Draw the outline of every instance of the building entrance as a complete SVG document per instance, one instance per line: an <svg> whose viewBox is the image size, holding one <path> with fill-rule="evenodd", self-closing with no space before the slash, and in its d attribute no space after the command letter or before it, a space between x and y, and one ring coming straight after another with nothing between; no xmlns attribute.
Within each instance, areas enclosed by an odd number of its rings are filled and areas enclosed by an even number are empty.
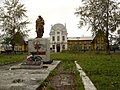
<svg viewBox="0 0 120 90"><path fill-rule="evenodd" d="M57 52L60 52L60 44L57 44Z"/></svg>

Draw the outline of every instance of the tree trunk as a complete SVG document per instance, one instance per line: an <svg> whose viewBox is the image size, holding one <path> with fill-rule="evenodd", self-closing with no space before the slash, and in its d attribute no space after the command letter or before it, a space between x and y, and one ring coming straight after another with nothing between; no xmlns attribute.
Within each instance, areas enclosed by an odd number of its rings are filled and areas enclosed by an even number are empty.
<svg viewBox="0 0 120 90"><path fill-rule="evenodd" d="M110 54L110 53L109 40L108 38L109 34L108 30L107 28L106 35L106 53L109 54Z"/></svg>
<svg viewBox="0 0 120 90"><path fill-rule="evenodd" d="M14 51L15 44L12 44L12 51Z"/></svg>
<svg viewBox="0 0 120 90"><path fill-rule="evenodd" d="M107 13L106 26L106 53L109 54L110 54L109 41L108 37L109 35L109 30L108 26L109 20L109 0L108 0L107 5Z"/></svg>

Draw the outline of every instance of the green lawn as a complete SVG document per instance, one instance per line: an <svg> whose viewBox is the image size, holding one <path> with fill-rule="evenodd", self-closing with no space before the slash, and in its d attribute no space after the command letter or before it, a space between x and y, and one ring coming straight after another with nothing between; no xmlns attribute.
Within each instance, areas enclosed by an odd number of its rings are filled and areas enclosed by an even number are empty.
<svg viewBox="0 0 120 90"><path fill-rule="evenodd" d="M91 79L97 88L99 90L119 90L120 88L120 52L119 54L105 55L101 54L95 55L85 54L78 56L79 60L78 61L81 66L87 74Z"/></svg>
<svg viewBox="0 0 120 90"><path fill-rule="evenodd" d="M66 68L70 68L72 69L71 65L70 67L70 62L72 62L76 60L81 66L86 73L90 78L95 85L98 90L119 90L120 88L120 53L110 54L112 55L101 54L85 53L74 54L64 53L57 53L55 54L51 54L51 59L53 59L60 60L66 63L67 62Z"/></svg>
<svg viewBox="0 0 120 90"><path fill-rule="evenodd" d="M27 54L19 54L21 55L9 54L10 55L6 54L1 54L0 57L0 65L8 64L11 63L20 62L24 60L26 58Z"/></svg>
<svg viewBox="0 0 120 90"><path fill-rule="evenodd" d="M69 70L71 70L74 74L75 76L76 74L76 82L78 87L82 87L81 79L79 78L79 74L77 74L75 70L76 68L74 62L74 61L78 61L78 62L86 73L90 78L95 85L98 90L119 90L120 88L120 53L111 54L111 55L102 54L86 53L73 54L69 53L53 53L49 56L51 56L51 59L57 60L61 60L62 64L63 62L64 67L64 69ZM0 65L3 64L5 64L15 62L19 62L25 59L27 55L26 54L23 54L19 55L0 55ZM84 89L79 89L82 90Z"/></svg>

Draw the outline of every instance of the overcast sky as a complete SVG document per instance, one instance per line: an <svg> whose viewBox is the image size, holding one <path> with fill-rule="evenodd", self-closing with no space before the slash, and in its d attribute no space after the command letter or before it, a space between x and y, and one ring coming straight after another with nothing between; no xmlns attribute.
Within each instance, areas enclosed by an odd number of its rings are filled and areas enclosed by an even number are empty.
<svg viewBox="0 0 120 90"><path fill-rule="evenodd" d="M27 15L31 23L28 27L29 28L32 30L29 32L29 38L34 38L36 37L35 26L35 22L38 16L41 15L44 19L45 20L44 33L43 37L49 37L50 29L51 29L51 25L53 25L57 23L60 23L64 25L66 23L67 30L68 34L68 37L79 37L84 35L85 36L91 36L90 32L86 32L86 29L84 28L78 29L77 23L78 25L79 18L76 17L76 15L74 15L75 9L76 8L80 6L81 2L81 0L21 0L21 3L25 5L25 6L28 11L27 10ZM0 0L0 5L2 6L1 2L2 3L4 2L4 0Z"/></svg>

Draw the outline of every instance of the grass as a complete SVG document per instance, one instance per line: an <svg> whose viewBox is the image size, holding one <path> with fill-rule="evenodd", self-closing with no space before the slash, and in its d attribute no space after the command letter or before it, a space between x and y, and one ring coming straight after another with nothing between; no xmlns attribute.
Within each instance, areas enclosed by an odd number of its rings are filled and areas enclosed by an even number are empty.
<svg viewBox="0 0 120 90"><path fill-rule="evenodd" d="M118 54L107 55L101 54L96 55L92 54L94 55L88 54L86 54L78 56L79 57L76 57L80 59L78 61L81 66L87 74L91 79L97 88L99 90L116 90L120 89L120 70L119 72L120 66L120 53Z"/></svg>
<svg viewBox="0 0 120 90"><path fill-rule="evenodd" d="M7 55L9 54L2 54L4 55L0 55L0 65L2 65L12 63L19 62L23 61L26 57L27 55L26 54L22 54L18 55L11 54Z"/></svg>
<svg viewBox="0 0 120 90"><path fill-rule="evenodd" d="M120 53L111 54L111 55L102 54L86 53L79 53L75 54L65 53L61 53L57 54L51 54L51 58L54 59L64 61L62 62L66 64L65 67L66 69L70 68L69 69L74 71L75 70L74 68L76 67L72 66L71 68L71 62L73 65L73 61L75 61L76 60L81 66L86 73L90 78L95 85L98 90L116 90L120 89L120 70L119 72L120 66ZM78 81L77 82L78 84Z"/></svg>
<svg viewBox="0 0 120 90"><path fill-rule="evenodd" d="M115 53L110 55L100 54L89 53L85 52L87 53L79 53L75 54L69 53L53 53L50 55L52 60L61 60L62 65L63 64L65 72L66 71L70 71L75 75L77 88L79 88L76 90L84 90L82 82L78 72L76 69L74 62L75 61L77 61L81 66L85 72L90 78L95 85L97 89L98 90L119 90L120 88L120 57L120 53ZM26 58L27 55L26 54L22 54L20 55L0 55L0 65L5 64L16 62L19 62ZM51 77L57 74L56 73L55 71L54 71L51 72ZM51 89L51 86L50 87Z"/></svg>

